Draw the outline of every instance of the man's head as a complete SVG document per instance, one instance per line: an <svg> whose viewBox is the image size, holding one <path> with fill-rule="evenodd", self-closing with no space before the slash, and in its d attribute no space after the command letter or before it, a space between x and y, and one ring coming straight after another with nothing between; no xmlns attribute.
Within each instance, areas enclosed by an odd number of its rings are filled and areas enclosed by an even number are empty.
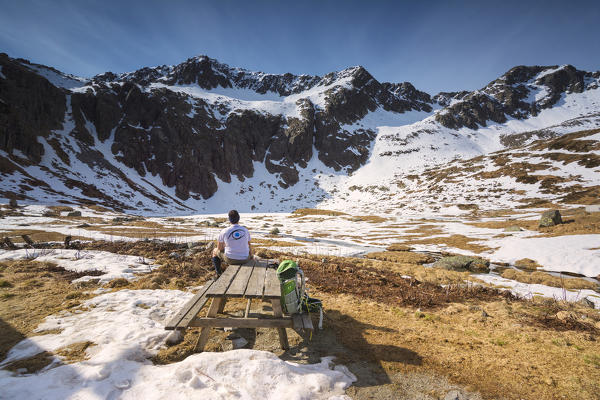
<svg viewBox="0 0 600 400"><path fill-rule="evenodd" d="M239 222L240 216L237 210L230 210L228 214L228 216L230 223L235 224L236 224Z"/></svg>

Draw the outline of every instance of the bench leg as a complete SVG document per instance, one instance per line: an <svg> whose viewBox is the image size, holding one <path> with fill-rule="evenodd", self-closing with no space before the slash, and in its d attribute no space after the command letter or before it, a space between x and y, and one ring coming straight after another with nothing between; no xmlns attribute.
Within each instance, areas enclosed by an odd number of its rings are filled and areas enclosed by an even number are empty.
<svg viewBox="0 0 600 400"><path fill-rule="evenodd" d="M279 337L281 348L285 350L289 349L287 334L285 328L281 327L282 328L278 328ZM271 301L273 312L275 317L282 317L283 315L281 304L279 299L272 299Z"/></svg>
<svg viewBox="0 0 600 400"><path fill-rule="evenodd" d="M212 328L208 327L203 327L202 329L194 350L196 352L202 352L208 340L210 332ZM223 298L217 297L213 298L209 309L206 317L215 317L217 314L221 306L221 303L224 303Z"/></svg>
<svg viewBox="0 0 600 400"><path fill-rule="evenodd" d="M251 298L248 298L246 307L245 311L244 318L248 318L250 310L251 304Z"/></svg>
<svg viewBox="0 0 600 400"><path fill-rule="evenodd" d="M222 314L224 310L227 300L224 298L220 298L221 300L220 306L219 307L217 313Z"/></svg>

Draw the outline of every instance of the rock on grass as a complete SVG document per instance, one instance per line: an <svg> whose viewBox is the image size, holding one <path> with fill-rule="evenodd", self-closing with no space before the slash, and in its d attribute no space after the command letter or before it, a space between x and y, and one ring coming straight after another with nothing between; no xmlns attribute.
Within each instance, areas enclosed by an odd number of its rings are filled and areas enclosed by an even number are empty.
<svg viewBox="0 0 600 400"><path fill-rule="evenodd" d="M445 257L439 260L433 264L433 267L441 268L458 271L484 272L486 273L489 272L489 261L478 257L464 256L452 256L450 257Z"/></svg>
<svg viewBox="0 0 600 400"><path fill-rule="evenodd" d="M550 210L543 213L539 223L539 227L549 227L561 224L563 223L562 220L560 212L557 210Z"/></svg>

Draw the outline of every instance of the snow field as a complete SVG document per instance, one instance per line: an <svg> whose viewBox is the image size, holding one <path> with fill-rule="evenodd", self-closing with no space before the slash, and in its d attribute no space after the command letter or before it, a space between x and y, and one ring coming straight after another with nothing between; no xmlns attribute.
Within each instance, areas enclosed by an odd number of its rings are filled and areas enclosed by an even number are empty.
<svg viewBox="0 0 600 400"><path fill-rule="evenodd" d="M120 255L104 251L60 249L20 249L18 250L0 250L0 261L25 260L34 260L40 262L52 262L67 270L79 272L92 271L100 271L104 274L97 276L84 276L72 282L86 281L93 279L99 279L101 285L117 278L124 278L130 280L135 278L135 274L143 273L147 273L158 266L152 264L154 260L136 256Z"/></svg>
<svg viewBox="0 0 600 400"><path fill-rule="evenodd" d="M22 341L11 349L6 359L1 365L45 351L53 351L73 343L91 341L96 344L87 348L88 359L71 364L61 365L58 359L39 373L32 375L20 375L0 370L0 393L7 398L22 399L117 399L184 399L193 398L216 399L278 399L282 397L293 399L348 399L343 392L356 378L343 366L333 366L330 358L324 358L320 364L304 365L287 362L268 352L252 350L237 350L221 353L206 352L193 355L180 362L167 365L154 365L147 359L159 350L169 333L163 326L184 304L193 294L174 290L122 290L101 295L87 301L82 305L89 310L79 313L66 312L49 317L37 330L62 329L60 333L32 337Z"/></svg>
<svg viewBox="0 0 600 400"><path fill-rule="evenodd" d="M559 288L538 284L532 284L524 283L488 274L477 274L473 276L485 282L494 285L506 287L512 292L517 295L525 298L530 299L534 296L539 296L572 302L576 302L586 298L594 303L594 308L600 309L600 294L594 291L585 289L579 290L572 290Z"/></svg>

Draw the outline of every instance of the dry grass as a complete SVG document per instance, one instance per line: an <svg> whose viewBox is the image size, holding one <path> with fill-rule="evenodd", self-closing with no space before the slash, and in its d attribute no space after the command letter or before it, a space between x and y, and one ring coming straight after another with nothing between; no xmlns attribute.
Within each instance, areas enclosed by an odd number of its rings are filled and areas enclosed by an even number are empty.
<svg viewBox="0 0 600 400"><path fill-rule="evenodd" d="M581 278L561 278L541 271L527 272L520 271L513 269L507 269L502 272L502 277L520 282L532 284L540 284L553 287L578 290L576 289L585 289L598 290L598 284Z"/></svg>
<svg viewBox="0 0 600 400"><path fill-rule="evenodd" d="M89 359L85 351L90 347L97 345L90 341L83 341L81 342L77 342L60 348L55 351L55 354L59 355L66 363L73 363L78 362Z"/></svg>
<svg viewBox="0 0 600 400"><path fill-rule="evenodd" d="M400 243L395 243L393 244L392 244L385 249L388 251L400 251L402 252L409 251L413 250L413 248L404 244Z"/></svg>
<svg viewBox="0 0 600 400"><path fill-rule="evenodd" d="M0 237L4 237L6 236L10 237L13 243L25 243L21 235L27 235L35 242L45 243L48 242L63 242L67 235L61 233L49 231L36 230L26 229L15 229L17 230L5 231L0 231ZM73 236L71 240L88 240L88 238L81 236Z"/></svg>
<svg viewBox="0 0 600 400"><path fill-rule="evenodd" d="M496 221L474 222L465 222L465 225L476 226L474 227L493 229L505 229L514 226L518 226L523 229L533 231L537 230L539 221L537 220L525 220L509 219L505 221Z"/></svg>
<svg viewBox="0 0 600 400"><path fill-rule="evenodd" d="M382 223L387 221L389 219L380 216L372 215L366 215L362 216L352 216L348 218L350 221L355 222L361 222L378 223Z"/></svg>
<svg viewBox="0 0 600 400"><path fill-rule="evenodd" d="M284 241L268 239L252 239L252 246L255 247L292 247L305 246L305 243Z"/></svg>
<svg viewBox="0 0 600 400"><path fill-rule="evenodd" d="M397 263L416 264L424 264L434 262L434 258L428 255L424 254L407 251L387 251L383 252L373 252L366 255L367 258Z"/></svg>
<svg viewBox="0 0 600 400"><path fill-rule="evenodd" d="M438 225L426 224L417 224L420 225L416 228L405 231L407 237L424 237L443 234L444 230Z"/></svg>
<svg viewBox="0 0 600 400"><path fill-rule="evenodd" d="M534 260L526 258L515 261L514 265L519 268L529 270L535 270L543 267Z"/></svg>
<svg viewBox="0 0 600 400"><path fill-rule="evenodd" d="M69 282L77 278L80 274L62 269L54 264L31 261L13 261L0 264L2 278L12 283L12 287L0 289L0 326L2 330L0 337L0 360L4 359L8 350L18 342L31 334L44 318L59 311L77 306L83 300L92 296L82 293L75 299L68 295L76 290ZM41 355L12 366L13 369L26 368L31 372L43 367L49 363L48 357Z"/></svg>
<svg viewBox="0 0 600 400"><path fill-rule="evenodd" d="M193 228L178 228L161 225L154 222L139 221L128 223L138 228L132 228L127 225L122 226L111 224L89 226L84 228L87 230L111 235L142 239L147 238L155 238L175 236L195 236L200 235L204 232Z"/></svg>
<svg viewBox="0 0 600 400"><path fill-rule="evenodd" d="M110 209L99 205L86 205L87 208L97 212L106 213L110 213L114 211Z"/></svg>
<svg viewBox="0 0 600 400"><path fill-rule="evenodd" d="M318 293L327 306L326 323L332 325L343 345L379 364L387 376L401 373L434 371L449 377L453 382L465 385L472 390L480 391L485 398L534 399L595 399L600 390L600 369L595 367L593 361L600 353L597 343L592 337L597 337L597 330L592 334L584 330L558 330L541 325L533 326L526 322L545 313L544 306L531 302L510 302L499 300L463 302L451 304L436 310L417 312L412 307L374 302L342 294L333 295Z"/></svg>
<svg viewBox="0 0 600 400"><path fill-rule="evenodd" d="M450 236L429 238L425 239L409 239L403 242L407 245L424 244L430 244L445 245L449 247L457 248L471 251L475 253L480 253L492 250L492 248L482 244L472 243L483 239L475 238L470 238L466 236L458 234L455 234Z"/></svg>
<svg viewBox="0 0 600 400"><path fill-rule="evenodd" d="M347 215L349 214L342 212L338 211L319 209L305 208L301 208L293 211L292 216L296 217L300 217L310 215L316 215L337 216Z"/></svg>

